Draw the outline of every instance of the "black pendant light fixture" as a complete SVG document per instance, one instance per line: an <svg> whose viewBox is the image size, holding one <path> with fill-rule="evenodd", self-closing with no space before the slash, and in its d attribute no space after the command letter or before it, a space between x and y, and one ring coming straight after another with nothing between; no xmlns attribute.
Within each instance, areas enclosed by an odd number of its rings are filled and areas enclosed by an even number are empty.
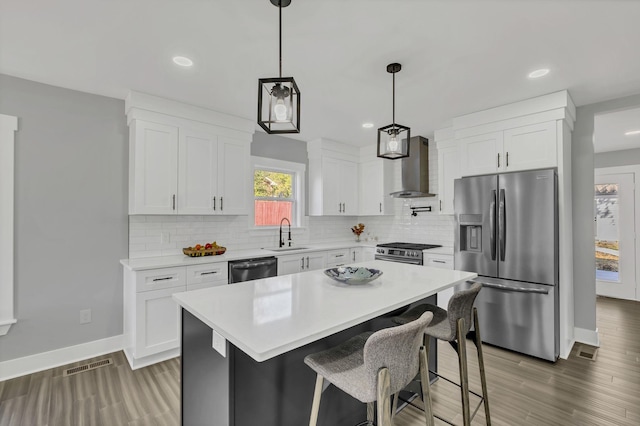
<svg viewBox="0 0 640 426"><path fill-rule="evenodd" d="M293 77L282 77L282 8L289 6L292 0L270 0L272 4L279 8L279 77L259 79L258 110L258 123L268 134L300 133L300 92L296 83Z"/></svg>
<svg viewBox="0 0 640 426"><path fill-rule="evenodd" d="M395 120L395 74L401 70L401 66L398 62L387 65L387 72L393 74L393 120L392 124L382 127L378 129L377 150L377 156L379 157L393 160L408 157L409 153L410 128L396 123Z"/></svg>

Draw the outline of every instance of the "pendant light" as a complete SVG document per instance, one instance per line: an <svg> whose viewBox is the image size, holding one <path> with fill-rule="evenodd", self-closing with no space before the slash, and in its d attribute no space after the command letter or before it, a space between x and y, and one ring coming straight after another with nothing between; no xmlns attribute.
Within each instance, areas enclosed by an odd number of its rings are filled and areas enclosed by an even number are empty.
<svg viewBox="0 0 640 426"><path fill-rule="evenodd" d="M270 0L273 5L279 8L279 77L259 79L258 110L258 123L268 134L300 133L300 92L296 83L293 77L282 77L282 8L289 6L292 0Z"/></svg>
<svg viewBox="0 0 640 426"><path fill-rule="evenodd" d="M377 156L383 158L393 160L408 157L409 153L410 128L396 123L395 120L395 74L401 70L401 66L398 62L387 65L387 72L392 74L393 78L393 120L392 124L382 127L378 129L377 150Z"/></svg>

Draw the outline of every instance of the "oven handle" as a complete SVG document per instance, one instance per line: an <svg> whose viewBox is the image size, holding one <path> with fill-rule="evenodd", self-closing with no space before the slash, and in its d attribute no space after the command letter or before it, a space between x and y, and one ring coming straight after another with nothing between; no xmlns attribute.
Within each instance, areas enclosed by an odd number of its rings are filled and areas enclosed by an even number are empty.
<svg viewBox="0 0 640 426"><path fill-rule="evenodd" d="M401 263L418 265L422 265L422 260L418 259L404 259L391 256L379 255L375 255L375 260L380 260Z"/></svg>

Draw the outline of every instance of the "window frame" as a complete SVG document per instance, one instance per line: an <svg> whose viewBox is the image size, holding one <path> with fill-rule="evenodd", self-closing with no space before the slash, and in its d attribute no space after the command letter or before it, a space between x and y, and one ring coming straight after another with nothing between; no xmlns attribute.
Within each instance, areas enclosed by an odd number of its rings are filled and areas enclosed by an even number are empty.
<svg viewBox="0 0 640 426"><path fill-rule="evenodd" d="M272 230L280 227L277 225L269 225L259 226L255 225L255 200L260 199L273 199L268 197L256 197L254 191L254 178L256 170L262 170L292 174L292 197L285 199L279 199L285 201L293 201L292 212L292 220L291 229L297 229L302 228L302 222L305 205L305 180L306 164L263 157L252 156L251 161L252 165L251 170L251 197L249 217L249 226L251 230Z"/></svg>

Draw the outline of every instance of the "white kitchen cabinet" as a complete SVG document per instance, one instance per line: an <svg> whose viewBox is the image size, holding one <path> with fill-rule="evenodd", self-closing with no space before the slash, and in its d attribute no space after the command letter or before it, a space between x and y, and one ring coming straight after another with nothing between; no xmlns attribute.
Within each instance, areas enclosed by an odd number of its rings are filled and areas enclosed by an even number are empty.
<svg viewBox="0 0 640 426"><path fill-rule="evenodd" d="M437 146L438 156L438 184L439 214L454 214L454 206L453 202L454 192L454 180L460 177L460 150L456 140L443 143L438 142Z"/></svg>
<svg viewBox="0 0 640 426"><path fill-rule="evenodd" d="M362 261L370 261L375 260L376 247L371 247L367 246L362 248L364 249L362 250L363 254Z"/></svg>
<svg viewBox="0 0 640 426"><path fill-rule="evenodd" d="M504 171L512 171L529 170L542 168L557 167L557 148L556 121L541 123L505 130L504 133L503 143L504 147Z"/></svg>
<svg viewBox="0 0 640 426"><path fill-rule="evenodd" d="M139 358L178 348L180 347L180 308L171 297L174 293L186 291L186 286L178 287L139 293L136 298L136 335L134 357Z"/></svg>
<svg viewBox="0 0 640 426"><path fill-rule="evenodd" d="M470 176L496 173L503 170L504 165L503 148L503 132L495 132L466 138L459 140L460 156L460 168L461 176Z"/></svg>
<svg viewBox="0 0 640 426"><path fill-rule="evenodd" d="M459 140L460 148L460 164L462 176L469 176L553 167L558 166L557 155L557 138L556 121L550 121L505 130L466 138Z"/></svg>
<svg viewBox="0 0 640 426"><path fill-rule="evenodd" d="M439 254L428 254L427 251L423 251L423 265L436 268L454 270L454 262L453 255ZM441 291L437 293L437 305L445 310L448 309L448 303L455 290L453 287Z"/></svg>
<svg viewBox="0 0 640 426"><path fill-rule="evenodd" d="M300 272L304 272L314 270L326 268L326 252L320 252L302 253L283 256L278 256L278 276L291 274Z"/></svg>
<svg viewBox="0 0 640 426"><path fill-rule="evenodd" d="M328 268L332 268L347 265L345 264L351 263L350 256L350 249L346 248L347 249L343 249L331 250L326 253L326 259L327 257L326 265Z"/></svg>
<svg viewBox="0 0 640 426"><path fill-rule="evenodd" d="M212 132L192 129L188 127L173 127L133 119L131 144L133 155L130 188L132 196L130 200L130 214L174 214L207 215L219 214L240 215L248 213L250 161L250 149L248 143L228 137L219 136Z"/></svg>
<svg viewBox="0 0 640 426"><path fill-rule="evenodd" d="M195 290L228 284L228 262L219 262L217 263L186 266L186 279L187 291Z"/></svg>
<svg viewBox="0 0 640 426"><path fill-rule="evenodd" d="M332 215L348 215L355 216L359 214L359 206L358 185L359 177L358 164L359 152L358 148L335 142L320 139L307 143L309 155L309 214L313 216Z"/></svg>
<svg viewBox="0 0 640 426"><path fill-rule="evenodd" d="M197 132L187 129L180 129L178 188L178 214L210 215L215 214L241 215L248 213L248 195L247 190L249 179L250 157L249 146L243 142L202 132Z"/></svg>
<svg viewBox="0 0 640 426"><path fill-rule="evenodd" d="M349 257L350 263L362 262L363 260L363 248L361 247L356 247L350 249Z"/></svg>
<svg viewBox="0 0 640 426"><path fill-rule="evenodd" d="M129 173L130 177L129 200L129 214L176 214L177 179L178 167L177 161L178 139L178 127L138 120L134 120L130 125Z"/></svg>
<svg viewBox="0 0 640 426"><path fill-rule="evenodd" d="M392 188L390 187L392 171L391 168L392 162L388 160L376 159L360 163L359 168L359 183L360 187L359 191L359 201L360 215L372 216L390 214L392 197L390 195Z"/></svg>

